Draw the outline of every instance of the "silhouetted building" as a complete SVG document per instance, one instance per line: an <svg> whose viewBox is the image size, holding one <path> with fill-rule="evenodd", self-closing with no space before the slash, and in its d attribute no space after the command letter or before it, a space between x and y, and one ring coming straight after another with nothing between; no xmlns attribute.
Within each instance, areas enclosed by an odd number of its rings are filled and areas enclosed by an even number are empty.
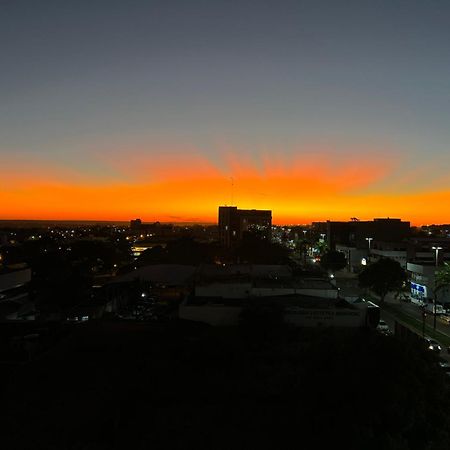
<svg viewBox="0 0 450 450"><path fill-rule="evenodd" d="M141 219L137 218L138 219L131 220L130 223L130 228L133 230L139 230L141 228L142 224L142 223Z"/></svg>
<svg viewBox="0 0 450 450"><path fill-rule="evenodd" d="M231 247L242 239L243 235L246 231L254 231L261 235L263 238L270 239L271 235L272 219L272 214L271 210L242 210L232 206L219 206L219 239L221 243L227 247Z"/></svg>
<svg viewBox="0 0 450 450"><path fill-rule="evenodd" d="M328 221L327 226L326 237L329 247L334 249L337 243L361 249L368 248L372 241L396 242L400 242L409 237L410 233L410 222L405 222L400 219L384 218L377 218L372 221L358 221L340 222Z"/></svg>

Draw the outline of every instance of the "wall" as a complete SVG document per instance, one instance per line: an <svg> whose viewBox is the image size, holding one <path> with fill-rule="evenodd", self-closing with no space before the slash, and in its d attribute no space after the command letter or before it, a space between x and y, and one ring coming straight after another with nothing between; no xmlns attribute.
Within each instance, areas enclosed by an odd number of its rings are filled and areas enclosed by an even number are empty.
<svg viewBox="0 0 450 450"><path fill-rule="evenodd" d="M179 310L179 318L182 319L203 322L215 326L235 326L239 324L240 317L243 307L216 305L204 305L200 306L190 305L180 305Z"/></svg>
<svg viewBox="0 0 450 450"><path fill-rule="evenodd" d="M294 307L290 307L285 309L285 322L293 325L303 327L316 327L320 326L343 327L361 327L365 325L365 310L345 309L309 309Z"/></svg>
<svg viewBox="0 0 450 450"><path fill-rule="evenodd" d="M195 296L202 297L211 297L234 298L245 298L249 296L251 291L252 286L250 282L243 283L212 283L205 285L195 285Z"/></svg>

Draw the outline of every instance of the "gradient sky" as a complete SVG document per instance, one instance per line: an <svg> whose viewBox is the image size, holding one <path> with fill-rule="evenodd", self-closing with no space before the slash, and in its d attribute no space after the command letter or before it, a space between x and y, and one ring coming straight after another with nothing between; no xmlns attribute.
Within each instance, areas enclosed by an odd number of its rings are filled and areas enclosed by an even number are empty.
<svg viewBox="0 0 450 450"><path fill-rule="evenodd" d="M85 0L1 0L0 11L0 219L59 219L126 220L137 216L146 221L216 221L218 204L235 204L243 208L272 208L275 223L304 223L314 220L386 217L400 217L415 224L450 222L450 3L446 0L326 1L198 0Z"/></svg>

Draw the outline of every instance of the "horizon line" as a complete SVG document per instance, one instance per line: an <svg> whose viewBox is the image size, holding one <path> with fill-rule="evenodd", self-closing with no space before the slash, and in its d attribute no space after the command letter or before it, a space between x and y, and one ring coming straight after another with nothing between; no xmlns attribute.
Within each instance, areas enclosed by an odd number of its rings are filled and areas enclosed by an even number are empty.
<svg viewBox="0 0 450 450"><path fill-rule="evenodd" d="M0 223L9 222L7 223L18 222L27 222L68 223L119 223L123 224L128 223L139 218L139 217L127 220L119 220L110 219L106 220L98 219L19 219L0 219ZM142 221L143 224L161 223L162 224L188 224L211 225L218 225L218 221L205 221L197 220L199 221L178 220L168 221L153 220L149 221ZM287 222L280 224L274 226L294 226L311 225L316 222L320 223L333 222L352 222L352 220L336 220L329 219L325 220L312 220L309 222ZM398 219L402 221L409 222L411 227L417 227L439 225L450 225L450 223L423 223L419 225L411 223L411 221L396 217L382 217L378 216L370 220L364 219L358 220L362 222L383 218L388 219Z"/></svg>

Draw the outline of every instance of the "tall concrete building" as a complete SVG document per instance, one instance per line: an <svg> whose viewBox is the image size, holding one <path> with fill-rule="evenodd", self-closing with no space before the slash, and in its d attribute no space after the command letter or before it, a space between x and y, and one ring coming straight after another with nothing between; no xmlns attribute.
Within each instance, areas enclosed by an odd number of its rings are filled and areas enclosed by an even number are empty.
<svg viewBox="0 0 450 450"><path fill-rule="evenodd" d="M271 210L247 210L239 209L234 206L220 206L218 211L219 237L221 243L226 247L230 247L237 243L242 239L244 232L251 230L257 230L265 239L270 239L271 235L272 219L272 214Z"/></svg>

